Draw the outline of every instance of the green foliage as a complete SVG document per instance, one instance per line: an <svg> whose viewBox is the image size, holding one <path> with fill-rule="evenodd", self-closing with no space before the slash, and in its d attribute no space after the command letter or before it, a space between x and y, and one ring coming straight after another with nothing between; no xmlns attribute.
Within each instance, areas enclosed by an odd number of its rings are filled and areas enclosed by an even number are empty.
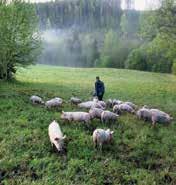
<svg viewBox="0 0 176 185"><path fill-rule="evenodd" d="M90 93L96 76L99 75L105 83L107 91L106 90L105 99L112 98L118 98L124 101L132 101L140 107L146 105L160 109L169 113L175 118L176 116L176 107L175 103L176 95L176 77L173 75L142 72L114 69L86 69L53 67L38 65L34 67L20 68L16 75L17 82L0 82L1 91L0 92L0 142L1 146L0 153L0 184L15 185L57 185L69 184L82 185L95 185L110 184L115 185L120 184L124 185L135 184L145 185L158 184L162 185L171 184L175 184L176 180L175 165L176 167L176 139L175 135L176 131L176 120L170 126L158 125L153 129L149 123L137 120L135 115L125 114L120 116L118 123L109 125L103 124L98 120L94 120L89 127L77 122L69 124L60 120L60 112L56 111L49 111L41 106L33 106L29 101L29 97L34 94L41 96L46 100L56 96L62 97L66 101L71 97L73 93L84 100L89 99ZM67 134L67 155L59 156L52 151L48 136L48 124L55 119L58 121L64 134ZM109 128L114 130L114 143L109 146L105 146L102 153L94 149L91 136L94 128ZM70 103L64 103L63 111L71 111L81 110L76 107L71 107Z"/></svg>
<svg viewBox="0 0 176 185"><path fill-rule="evenodd" d="M97 39L92 36L94 34L83 34L81 39L82 43L81 41L83 53L82 54L84 58L84 60L82 62L85 67L96 67L100 56L99 55L99 51Z"/></svg>
<svg viewBox="0 0 176 185"><path fill-rule="evenodd" d="M100 53L100 66L105 67L124 68L125 66L125 60L126 60L128 55L132 49L136 48L139 44L139 41L137 40L131 40L120 38L120 37L116 31L110 30L105 35L104 44L102 49Z"/></svg>
<svg viewBox="0 0 176 185"><path fill-rule="evenodd" d="M140 26L139 21L140 15L141 13L135 10L124 10L122 17L121 15L121 20L120 25L122 33L124 37L133 38L135 37L136 38L138 34Z"/></svg>
<svg viewBox="0 0 176 185"><path fill-rule="evenodd" d="M152 41L156 36L158 32L157 30L157 26L155 22L156 12L157 11L149 11L141 13L140 18L140 37L148 41Z"/></svg>
<svg viewBox="0 0 176 185"><path fill-rule="evenodd" d="M118 34L112 30L108 31L105 35L104 41L104 45L101 52L101 56L100 56L102 61L101 66L104 67L113 67L115 62L116 62L117 52L118 44L119 46L119 41Z"/></svg>
<svg viewBox="0 0 176 185"><path fill-rule="evenodd" d="M145 53L145 48L141 48L143 47L136 49L131 52L127 59L125 63L125 67L129 69L133 69L140 70L144 71L147 70L147 57Z"/></svg>
<svg viewBox="0 0 176 185"><path fill-rule="evenodd" d="M111 28L116 29L120 27L120 18L122 13L121 6L121 1L119 0L114 0L110 2L106 1L98 0L70 0L68 1L57 1L41 3L37 3L36 6L37 13L39 16L39 20L41 29L47 29L48 27L56 29L59 28L70 28L70 26L74 26L76 25L81 26L81 30L88 30L88 31L96 29L107 29Z"/></svg>
<svg viewBox="0 0 176 185"><path fill-rule="evenodd" d="M161 7L153 11L149 11L141 15L141 37L143 38L144 44L144 45L140 47L137 51L134 51L133 55L130 55L129 58L126 63L127 63L127 68L128 66L132 69L136 69L135 65L132 64L138 63L138 69L143 69L141 70L160 72L171 73L172 69L172 65L174 60L176 57L176 41L175 43L176 33L175 22L176 20L175 13L174 13L176 9L175 1L173 0L165 0L161 1ZM134 61L135 58L134 55L135 52L139 53L135 55L141 55L141 60L139 59L140 57L138 57L139 61ZM144 64L139 65L140 61Z"/></svg>
<svg viewBox="0 0 176 185"><path fill-rule="evenodd" d="M174 60L172 67L172 73L176 75L176 60Z"/></svg>
<svg viewBox="0 0 176 185"><path fill-rule="evenodd" d="M161 72L166 73L170 73L172 69L173 58L175 57L175 48L169 38L168 39L167 41L163 39L159 34L153 41L141 46L141 47L137 49L132 51L132 52L129 56L126 62L126 68L133 69L141 70L146 71Z"/></svg>
<svg viewBox="0 0 176 185"><path fill-rule="evenodd" d="M71 41L67 43L67 40L62 39L58 46L52 48L50 47L41 59L43 63L47 63L67 66L96 67L125 68L167 73L171 73L173 60L176 58L176 29L175 25L176 19L175 13L176 9L176 5L174 0L162 0L158 3L162 4L156 9L148 11L137 11L132 9L133 5L133 1L126 1L127 10L122 10L120 4L119 0L111 1L93 0L89 1L85 0L78 0L74 1L61 1L42 3L37 3L36 6L37 14L39 15L40 25L41 29L53 29L62 28L67 29L73 26L77 32L78 36L75 38L70 39ZM72 48L67 52L68 47ZM76 45L77 49L73 50ZM58 52L54 52L55 48Z"/></svg>
<svg viewBox="0 0 176 185"><path fill-rule="evenodd" d="M8 79L12 77L12 74L16 72L16 66L20 64L24 66L33 63L36 57L36 50L39 44L39 39L37 31L37 27L36 16L35 11L33 6L19 0L15 0L10 2L6 1L1 1L0 6L0 49L1 47L0 54L0 79Z"/></svg>

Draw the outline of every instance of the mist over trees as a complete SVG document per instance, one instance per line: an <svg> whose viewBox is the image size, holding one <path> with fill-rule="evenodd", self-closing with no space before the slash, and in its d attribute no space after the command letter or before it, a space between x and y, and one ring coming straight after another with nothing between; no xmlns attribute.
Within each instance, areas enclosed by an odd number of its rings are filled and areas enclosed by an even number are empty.
<svg viewBox="0 0 176 185"><path fill-rule="evenodd" d="M69 1L59 1L43 3L37 3L36 6L38 17L39 15L40 28L43 32L44 37L43 51L41 56L39 59L39 63L40 63L78 67L117 67L124 68L126 59L130 51L138 46L140 42L137 35L139 28L139 22L140 12L132 9L123 11L121 8L121 1L117 0L93 0L89 1L85 0L73 0ZM47 40L45 35L50 35L50 37L54 37L53 43Z"/></svg>
<svg viewBox="0 0 176 185"><path fill-rule="evenodd" d="M43 3L37 3L36 6L37 13L39 17L40 28L43 33L43 52L39 59L39 63L44 63L46 64L79 67L106 67L125 68L149 71L171 73L174 69L173 64L175 60L175 15L175 0L161 0L157 9L142 11L138 11L134 9L134 0L126 0L125 9L121 9L121 0L71 0L69 1L58 1ZM46 35L50 36L52 39L46 39Z"/></svg>

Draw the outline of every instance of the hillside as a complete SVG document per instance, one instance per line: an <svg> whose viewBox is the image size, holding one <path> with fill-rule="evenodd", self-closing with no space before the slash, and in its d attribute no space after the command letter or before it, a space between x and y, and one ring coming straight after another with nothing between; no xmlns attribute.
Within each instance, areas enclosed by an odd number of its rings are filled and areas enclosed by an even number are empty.
<svg viewBox="0 0 176 185"><path fill-rule="evenodd" d="M172 75L125 70L99 68L101 69L90 69L53 67L41 65L36 65L25 69L21 68L16 75L16 81L10 82L6 82L0 81L0 147L0 184L48 185L52 184L65 185L76 184L74 185L93 184L98 185L121 184L125 185L140 184L138 185L147 184L176 184L176 175L175 171L176 167L176 128L175 124L176 112L176 77ZM60 120L60 112L54 111L49 111L42 107L38 106L33 106L29 101L29 97L34 94L39 95L46 100L55 96L60 97L67 101L73 94L85 100L89 99L93 90L95 77L99 75L105 83L106 89L105 99L114 98L131 101L140 106L145 105L158 108L171 114L174 118L173 124L168 126L160 125L153 129L150 124L137 120L135 116L127 114L120 116L118 123L113 125L106 125L94 120L88 128L80 123L67 124ZM67 155L59 156L52 151L48 136L48 125L54 118L58 121L63 131L67 136ZM114 132L114 143L110 146L106 146L102 153L94 149L91 136L94 128L111 128ZM77 107L71 107L67 102L62 110L79 110Z"/></svg>

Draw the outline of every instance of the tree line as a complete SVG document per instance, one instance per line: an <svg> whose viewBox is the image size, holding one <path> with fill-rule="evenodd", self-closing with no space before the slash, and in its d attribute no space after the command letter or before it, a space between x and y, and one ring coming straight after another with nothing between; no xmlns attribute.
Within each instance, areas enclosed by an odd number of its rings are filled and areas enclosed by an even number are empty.
<svg viewBox="0 0 176 185"><path fill-rule="evenodd" d="M82 0L76 1L67 1L37 4L37 10L40 21L40 27L45 28L68 28L72 26L78 28L72 35L72 41L68 40L64 41L65 45L64 47L70 51L71 55L67 57L67 61L60 65L68 65L90 67L110 67L134 69L148 71L170 73L174 71L175 61L175 9L176 9L174 0L161 0L159 9L148 11L137 11L132 9L122 10L119 1L106 1L92 0L90 1ZM75 47L70 45L76 45L79 45L78 50L70 49ZM64 62L64 52L59 54ZM57 60L53 59L53 63L57 64ZM99 32L102 36L97 36ZM77 31L77 37L74 36ZM72 58L73 63L70 62Z"/></svg>
<svg viewBox="0 0 176 185"><path fill-rule="evenodd" d="M176 15L175 17L176 9L176 0L160 0L160 8L156 10L143 13L141 19L140 36L143 41L139 48L132 51L128 57L126 64L126 68L148 71L161 72L168 73L172 73L170 72L176 73L176 39L175 41L176 35Z"/></svg>
<svg viewBox="0 0 176 185"><path fill-rule="evenodd" d="M87 29L91 30L97 28L109 28L109 26L114 27L112 28L117 29L119 28L120 18L122 13L121 6L121 1L119 0L84 0L67 0L63 1L57 1L42 3L36 3L36 7L37 13L39 17L40 28L45 30L46 29L51 28L55 29L60 28L58 29L65 28L69 28L72 26L78 26L83 30Z"/></svg>
<svg viewBox="0 0 176 185"><path fill-rule="evenodd" d="M58 29L66 33L72 32L65 36L59 34L54 38L59 42L51 43L44 42L44 48L41 56L38 62L47 64L80 67L109 67L124 68L125 64L124 62L131 50L139 45L140 41L137 36L139 25L140 11L132 10L123 11L121 8L121 2L118 0L93 0L89 1L85 0L72 1L57 1L45 3L37 3L36 5L37 13L39 17L39 22L41 30L47 30Z"/></svg>

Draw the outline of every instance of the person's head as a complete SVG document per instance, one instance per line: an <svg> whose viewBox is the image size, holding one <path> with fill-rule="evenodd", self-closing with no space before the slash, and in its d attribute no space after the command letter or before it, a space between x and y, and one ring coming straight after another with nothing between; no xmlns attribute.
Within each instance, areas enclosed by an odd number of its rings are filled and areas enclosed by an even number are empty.
<svg viewBox="0 0 176 185"><path fill-rule="evenodd" d="M99 81L100 79L100 77L98 75L96 78L96 81Z"/></svg>

